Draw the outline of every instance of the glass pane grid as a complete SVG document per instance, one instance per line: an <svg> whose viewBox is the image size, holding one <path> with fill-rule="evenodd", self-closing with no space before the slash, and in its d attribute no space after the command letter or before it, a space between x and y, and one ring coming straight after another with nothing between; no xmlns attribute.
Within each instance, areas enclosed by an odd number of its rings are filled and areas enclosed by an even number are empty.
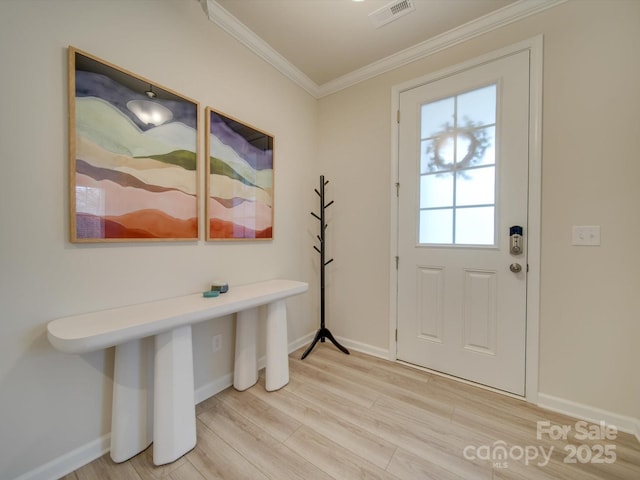
<svg viewBox="0 0 640 480"><path fill-rule="evenodd" d="M495 245L495 180L496 84L427 104L422 106L421 133L419 227L418 241L422 244L455 245Z"/></svg>

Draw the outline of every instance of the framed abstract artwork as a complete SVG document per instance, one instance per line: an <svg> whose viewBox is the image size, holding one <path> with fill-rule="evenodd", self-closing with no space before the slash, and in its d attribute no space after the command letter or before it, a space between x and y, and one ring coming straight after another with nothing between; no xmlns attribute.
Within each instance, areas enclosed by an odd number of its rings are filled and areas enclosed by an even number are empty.
<svg viewBox="0 0 640 480"><path fill-rule="evenodd" d="M69 80L70 242L192 241L199 239L198 164L199 103L72 47L68 47Z"/></svg>
<svg viewBox="0 0 640 480"><path fill-rule="evenodd" d="M274 180L274 137L271 135L207 107L205 110L206 138L206 223L207 240L268 240L273 238Z"/></svg>

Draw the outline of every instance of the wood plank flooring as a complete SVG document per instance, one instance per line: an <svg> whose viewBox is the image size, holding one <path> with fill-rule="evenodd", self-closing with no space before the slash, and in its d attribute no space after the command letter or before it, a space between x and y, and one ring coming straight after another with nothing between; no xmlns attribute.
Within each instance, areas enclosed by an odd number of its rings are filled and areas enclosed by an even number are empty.
<svg viewBox="0 0 640 480"><path fill-rule="evenodd" d="M632 435L617 433L615 440L576 438L576 419L544 410L519 400L356 352L346 356L327 343L320 343L304 361L300 361L301 349L290 356L290 384L276 392L266 392L262 375L258 384L243 393L230 388L197 405L197 447L171 465L155 467L152 462L152 447L125 463L115 465L107 455L66 476L62 480L243 480L315 480L385 479L390 480L509 480L542 479L627 480L640 479L640 443ZM555 427L571 426L567 439L553 439L546 433L537 438L537 421L546 421Z"/></svg>

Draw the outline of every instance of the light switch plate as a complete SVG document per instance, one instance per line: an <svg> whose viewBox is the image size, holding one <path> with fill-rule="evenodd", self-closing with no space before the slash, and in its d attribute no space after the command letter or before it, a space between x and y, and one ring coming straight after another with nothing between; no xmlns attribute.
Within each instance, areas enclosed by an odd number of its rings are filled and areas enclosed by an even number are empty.
<svg viewBox="0 0 640 480"><path fill-rule="evenodd" d="M595 246L600 246L600 225L596 226L572 226L572 245Z"/></svg>

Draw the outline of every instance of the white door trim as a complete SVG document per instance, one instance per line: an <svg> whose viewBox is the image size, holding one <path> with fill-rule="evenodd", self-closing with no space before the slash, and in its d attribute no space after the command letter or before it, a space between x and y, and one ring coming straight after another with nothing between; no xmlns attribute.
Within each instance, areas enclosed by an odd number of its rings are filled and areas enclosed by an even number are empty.
<svg viewBox="0 0 640 480"><path fill-rule="evenodd" d="M390 297L389 348L389 360L397 360L396 330L397 324L398 272L396 268L396 257L398 253L398 200L396 187L399 176L398 142L399 128L397 120L400 94L405 91L496 59L525 50L530 51L529 163L528 222L528 255L529 269L527 285L527 308L525 385L527 402L537 403L538 397L539 343L540 256L541 184L542 142L542 99L543 37L540 35L535 37L422 77L414 79L392 87L391 110L391 210Z"/></svg>

